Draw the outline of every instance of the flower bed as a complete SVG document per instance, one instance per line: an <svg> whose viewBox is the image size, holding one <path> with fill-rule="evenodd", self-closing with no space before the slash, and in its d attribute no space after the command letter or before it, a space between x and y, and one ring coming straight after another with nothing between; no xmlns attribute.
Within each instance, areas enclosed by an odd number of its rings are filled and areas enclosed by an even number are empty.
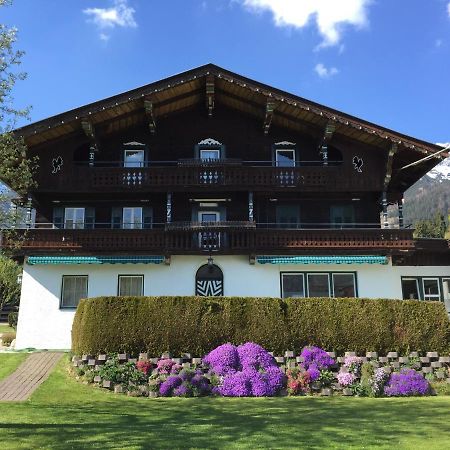
<svg viewBox="0 0 450 450"><path fill-rule="evenodd" d="M432 393L429 381L433 381L433 388L438 392L448 392L441 386L450 384L450 357L431 352L421 357L413 351L408 357L399 357L394 351L383 357L369 351L364 358L351 352L339 357L318 347L308 346L297 356L288 350L283 357L274 357L259 345L250 342L237 346L227 343L215 348L203 358L193 358L186 354L179 358L172 358L170 354L165 354L160 358L149 358L147 354L139 354L139 361L124 354L112 356L100 355L96 358L89 355L72 358L76 375L91 383L119 392L124 392L136 396L186 397L212 395L231 397L253 397L284 395L322 395L399 396L426 395Z"/></svg>

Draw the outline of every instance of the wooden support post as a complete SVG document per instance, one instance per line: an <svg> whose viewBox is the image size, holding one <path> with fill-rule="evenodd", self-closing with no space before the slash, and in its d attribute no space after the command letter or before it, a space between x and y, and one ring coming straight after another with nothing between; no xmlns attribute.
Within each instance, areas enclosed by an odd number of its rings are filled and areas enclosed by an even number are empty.
<svg viewBox="0 0 450 450"><path fill-rule="evenodd" d="M389 228L388 218L388 214L387 207L388 209L387 194L385 190L382 195L382 199L383 219L383 227L385 228Z"/></svg>
<svg viewBox="0 0 450 450"><path fill-rule="evenodd" d="M167 223L171 223L172 219L172 193L168 192L167 194L166 211L166 221Z"/></svg>
<svg viewBox="0 0 450 450"><path fill-rule="evenodd" d="M208 112L208 116L212 118L215 102L215 88L214 75L208 75L206 78L206 105Z"/></svg>
<svg viewBox="0 0 450 450"><path fill-rule="evenodd" d="M387 191L389 184L391 180L392 174L393 158L396 153L398 149L398 148L397 144L393 143L389 151L387 158L386 169L386 173L384 181L384 190Z"/></svg>
<svg viewBox="0 0 450 450"><path fill-rule="evenodd" d="M399 200L398 199L397 205L398 203L398 212L399 228L403 228L404 227L403 210L403 199Z"/></svg>
<svg viewBox="0 0 450 450"><path fill-rule="evenodd" d="M31 228L32 222L32 201L31 197L29 197L27 198L26 209L26 227L27 229Z"/></svg>
<svg viewBox="0 0 450 450"><path fill-rule="evenodd" d="M149 99L148 98L144 100L144 105L145 111L147 118L148 123L151 134L155 134L156 132L156 124L154 114L153 102Z"/></svg>
<svg viewBox="0 0 450 450"><path fill-rule="evenodd" d="M267 99L266 106L265 116L263 128L264 129L264 133L266 136L269 132L273 117L274 110L275 108L275 104L271 99Z"/></svg>
<svg viewBox="0 0 450 450"><path fill-rule="evenodd" d="M97 140L96 139L94 125L87 119L85 118L81 120L81 125L83 130L85 134L88 138L90 143L89 154L89 166L93 168L95 161L95 154L98 150Z"/></svg>
<svg viewBox="0 0 450 450"><path fill-rule="evenodd" d="M254 210L253 197L253 193L251 190L248 195L248 213L249 221L252 222L254 221Z"/></svg>
<svg viewBox="0 0 450 450"><path fill-rule="evenodd" d="M335 124L331 121L329 121L325 127L324 131L319 148L319 152L322 156L323 160L323 165L326 166L328 165L328 144L332 137L336 128Z"/></svg>

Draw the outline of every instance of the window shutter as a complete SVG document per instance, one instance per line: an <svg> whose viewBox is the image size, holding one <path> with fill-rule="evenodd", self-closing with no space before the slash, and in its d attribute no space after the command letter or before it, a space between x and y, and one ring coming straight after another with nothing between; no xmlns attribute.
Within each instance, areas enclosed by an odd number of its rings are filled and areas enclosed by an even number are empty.
<svg viewBox="0 0 450 450"><path fill-rule="evenodd" d="M95 228L95 208L93 207L89 207L85 208L85 227L86 229L90 229Z"/></svg>
<svg viewBox="0 0 450 450"><path fill-rule="evenodd" d="M64 226L64 208L62 207L55 207L53 210L53 223L56 228L63 228Z"/></svg>
<svg viewBox="0 0 450 450"><path fill-rule="evenodd" d="M118 229L122 228L122 217L123 211L121 207L113 207L112 210L112 215L111 220L112 228Z"/></svg>
<svg viewBox="0 0 450 450"><path fill-rule="evenodd" d="M143 207L143 228L152 228L153 218L153 208L151 207Z"/></svg>

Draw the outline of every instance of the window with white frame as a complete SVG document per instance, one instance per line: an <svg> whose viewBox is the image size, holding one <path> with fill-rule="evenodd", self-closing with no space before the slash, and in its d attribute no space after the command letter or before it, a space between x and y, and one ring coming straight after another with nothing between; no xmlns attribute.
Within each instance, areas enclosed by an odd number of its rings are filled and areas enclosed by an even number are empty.
<svg viewBox="0 0 450 450"><path fill-rule="evenodd" d="M88 275L63 275L62 280L61 300L60 307L63 308L76 308L81 298L87 298L88 292Z"/></svg>
<svg viewBox="0 0 450 450"><path fill-rule="evenodd" d="M450 301L450 278L443 278L442 282L443 284L443 295L444 301Z"/></svg>
<svg viewBox="0 0 450 450"><path fill-rule="evenodd" d="M281 295L283 298L292 297L357 297L356 280L356 274L352 272L332 272L328 273L310 272L286 272L281 274Z"/></svg>
<svg viewBox="0 0 450 450"><path fill-rule="evenodd" d="M77 207L77 208L70 207L64 209L64 227L70 229L83 229L85 222L85 208L81 208Z"/></svg>
<svg viewBox="0 0 450 450"><path fill-rule="evenodd" d="M143 296L143 287L144 275L119 275L118 290L118 296Z"/></svg>
<svg viewBox="0 0 450 450"><path fill-rule="evenodd" d="M305 282L303 273L281 273L282 294L282 298L297 297L305 297Z"/></svg>
<svg viewBox="0 0 450 450"><path fill-rule="evenodd" d="M412 277L410 278L406 277L402 278L402 291L403 299L420 300L419 282L417 278Z"/></svg>
<svg viewBox="0 0 450 450"><path fill-rule="evenodd" d="M422 278L422 284L424 296L424 300L439 301L440 299L440 292L439 279L437 278Z"/></svg>
<svg viewBox="0 0 450 450"><path fill-rule="evenodd" d="M124 229L141 229L143 226L143 211L142 207L124 207L123 210L123 221L122 221Z"/></svg>
<svg viewBox="0 0 450 450"><path fill-rule="evenodd" d="M145 152L144 150L134 149L127 149L125 150L124 151L124 164L123 164L125 168L133 168L144 167L145 161Z"/></svg>
<svg viewBox="0 0 450 450"><path fill-rule="evenodd" d="M295 149L276 149L276 166L281 167L295 167L296 165Z"/></svg>

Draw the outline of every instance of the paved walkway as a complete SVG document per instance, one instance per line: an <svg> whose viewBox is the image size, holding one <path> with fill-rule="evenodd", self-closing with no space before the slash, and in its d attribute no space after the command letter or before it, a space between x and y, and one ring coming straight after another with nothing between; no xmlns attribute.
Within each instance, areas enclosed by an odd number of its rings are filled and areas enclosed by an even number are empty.
<svg viewBox="0 0 450 450"><path fill-rule="evenodd" d="M10 375L0 382L0 401L20 401L27 400L31 395L48 377L53 368L62 357L63 353L46 352L40 353L33 353Z"/></svg>

